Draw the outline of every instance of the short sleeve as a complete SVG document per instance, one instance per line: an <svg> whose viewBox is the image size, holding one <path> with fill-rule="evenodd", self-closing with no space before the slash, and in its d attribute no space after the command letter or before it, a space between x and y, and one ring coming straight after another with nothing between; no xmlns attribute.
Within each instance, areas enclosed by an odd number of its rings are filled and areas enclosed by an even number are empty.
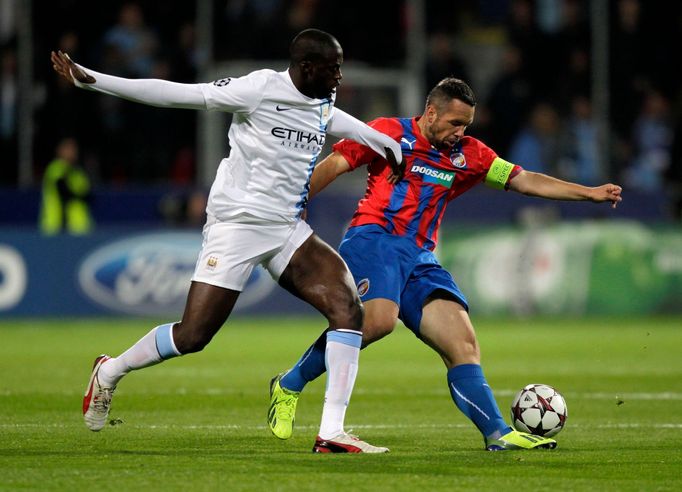
<svg viewBox="0 0 682 492"><path fill-rule="evenodd" d="M466 136L465 138L471 153L476 156L476 161L486 173L490 168L493 162L497 156L496 152L481 141L472 137Z"/></svg>
<svg viewBox="0 0 682 492"><path fill-rule="evenodd" d="M521 166L508 162L502 159L489 147L479 140L471 138L477 150L478 159L485 174L484 180L487 186L499 189L508 189L508 185L510 180L523 170Z"/></svg>
<svg viewBox="0 0 682 492"><path fill-rule="evenodd" d="M271 70L259 70L242 77L235 78L229 77L216 80L211 83L200 84L208 109L213 110L238 113L250 113L259 105L263 97L268 80L271 75L277 73Z"/></svg>
<svg viewBox="0 0 682 492"><path fill-rule="evenodd" d="M378 158L384 158L370 148L366 146L349 139L342 139L331 148L336 151L342 154L349 164L351 169L355 169L363 165L368 164ZM395 120L387 118L380 118L366 123L371 127L380 132L383 133L396 140L400 135L400 125Z"/></svg>

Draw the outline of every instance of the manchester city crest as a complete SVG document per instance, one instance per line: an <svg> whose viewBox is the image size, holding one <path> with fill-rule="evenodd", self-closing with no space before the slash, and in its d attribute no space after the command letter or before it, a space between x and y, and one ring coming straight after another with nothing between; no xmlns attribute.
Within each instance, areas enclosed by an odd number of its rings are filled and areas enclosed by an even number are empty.
<svg viewBox="0 0 682 492"><path fill-rule="evenodd" d="M326 125L329 119L331 110L331 103L327 101L320 105L320 115L321 123L322 125Z"/></svg>

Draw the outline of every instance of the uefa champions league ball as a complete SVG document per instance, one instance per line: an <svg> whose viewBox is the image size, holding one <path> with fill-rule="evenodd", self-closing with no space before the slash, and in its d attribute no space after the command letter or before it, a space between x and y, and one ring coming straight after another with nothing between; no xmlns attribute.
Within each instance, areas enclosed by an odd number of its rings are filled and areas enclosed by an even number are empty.
<svg viewBox="0 0 682 492"><path fill-rule="evenodd" d="M514 398L511 408L511 418L513 427L518 431L524 432L546 437L550 437L559 433L564 427L567 417L567 406L563 396L552 387L544 384L528 384Z"/></svg>

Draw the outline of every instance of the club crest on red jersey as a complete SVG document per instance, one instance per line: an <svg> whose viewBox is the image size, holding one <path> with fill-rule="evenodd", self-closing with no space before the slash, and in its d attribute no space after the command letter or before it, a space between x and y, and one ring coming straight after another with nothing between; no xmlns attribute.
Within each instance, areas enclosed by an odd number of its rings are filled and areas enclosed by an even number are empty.
<svg viewBox="0 0 682 492"><path fill-rule="evenodd" d="M450 154L450 160L454 167L461 169L465 168L466 166L466 162L464 154L454 149L453 150Z"/></svg>

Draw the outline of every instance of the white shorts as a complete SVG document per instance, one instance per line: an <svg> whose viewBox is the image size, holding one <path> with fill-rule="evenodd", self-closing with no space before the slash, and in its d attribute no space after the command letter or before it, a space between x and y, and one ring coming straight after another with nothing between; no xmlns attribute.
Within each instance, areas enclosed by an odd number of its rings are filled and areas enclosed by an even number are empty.
<svg viewBox="0 0 682 492"><path fill-rule="evenodd" d="M192 280L238 291L243 290L255 266L260 265L267 269L273 278L277 281L296 251L313 233L311 227L303 220L289 224L220 222L210 216L203 229L203 242Z"/></svg>

